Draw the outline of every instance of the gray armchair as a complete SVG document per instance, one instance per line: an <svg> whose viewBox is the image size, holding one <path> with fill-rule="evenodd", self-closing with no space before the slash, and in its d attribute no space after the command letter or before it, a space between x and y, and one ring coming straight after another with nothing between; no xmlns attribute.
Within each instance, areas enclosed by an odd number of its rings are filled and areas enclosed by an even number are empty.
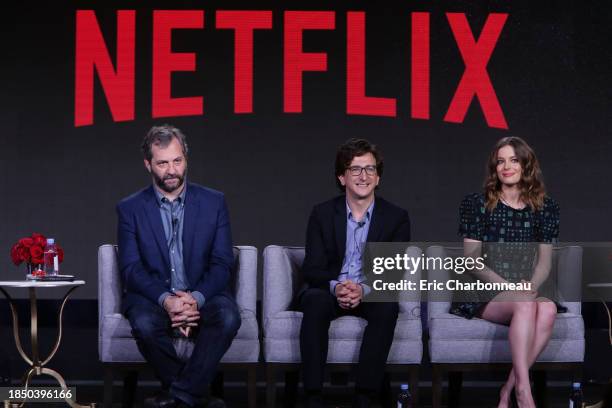
<svg viewBox="0 0 612 408"><path fill-rule="evenodd" d="M461 383L461 372L489 369L499 369L510 370L511 356L508 338L508 327L476 318L469 320L449 313L452 291L442 292L429 292L428 310L429 350L433 371L432 388L434 408L441 407L442 376L452 372L448 387L456 394L450 399L457 401ZM538 406L545 406L545 370L556 369L570 370L574 378L579 378L585 350L584 327L580 302L559 301L568 309L567 313L558 314L551 339L533 367L536 381L536 396ZM580 287L582 268L582 248L574 246L553 249L553 268L557 275L556 285L560 294L568 292L563 288ZM452 257L463 256L463 248L432 246L426 250L427 257ZM428 270L428 279L444 282L450 278L448 270Z"/></svg>
<svg viewBox="0 0 612 408"><path fill-rule="evenodd" d="M99 357L105 367L104 407L112 406L112 391L114 371L118 369L127 370L131 373L126 379L126 388L134 390L137 378L133 371L144 367L145 360L138 350L129 322L121 313L121 300L122 294L121 281L117 263L117 246L107 244L100 246L98 251L99 315ZM235 270L232 274L232 287L240 312L242 321L241 326L232 344L221 361L221 370L234 369L248 372L248 403L250 408L256 407L256 369L259 359L260 348L258 323L256 319L257 283L257 249L250 246L235 246L234 251L236 262ZM188 359L193 349L191 340L176 338L174 344L180 359ZM130 405L131 401L126 402L124 397L124 405Z"/></svg>
<svg viewBox="0 0 612 408"><path fill-rule="evenodd" d="M305 252L303 247L288 247L272 245L265 248L263 255L263 343L267 374L267 407L274 407L276 403L276 370L297 372L301 361L299 336L302 317L302 313L293 309L293 303L297 294L303 286L301 270ZM418 368L422 358L422 329L420 317L420 294L407 301L400 301L400 309L394 338L389 354L387 365L387 371L409 372L411 390L415 399L418 389ZM332 321L329 332L328 367L345 370L347 365L357 363L361 340L366 323L364 319L352 316L344 316ZM413 256L418 257L421 253L420 249L412 247L407 250Z"/></svg>

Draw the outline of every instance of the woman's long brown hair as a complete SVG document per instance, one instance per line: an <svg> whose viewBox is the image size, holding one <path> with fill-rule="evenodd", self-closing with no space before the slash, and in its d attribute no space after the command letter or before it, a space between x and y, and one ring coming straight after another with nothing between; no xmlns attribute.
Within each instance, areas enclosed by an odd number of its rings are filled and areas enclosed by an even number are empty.
<svg viewBox="0 0 612 408"><path fill-rule="evenodd" d="M534 210L538 210L542 209L546 192L540 167L539 162L532 148L522 139L518 137L512 136L500 139L496 144L489 157L487 165L487 174L484 184L485 201L487 210L492 211L497 205L501 196L501 183L497 176L497 156L500 149L505 146L512 146L523 170L519 184L520 194L520 199Z"/></svg>

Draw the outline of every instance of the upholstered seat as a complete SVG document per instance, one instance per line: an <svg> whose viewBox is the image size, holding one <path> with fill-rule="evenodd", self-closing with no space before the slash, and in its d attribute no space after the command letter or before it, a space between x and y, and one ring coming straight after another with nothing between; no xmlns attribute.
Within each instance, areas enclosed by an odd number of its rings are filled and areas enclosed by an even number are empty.
<svg viewBox="0 0 612 408"><path fill-rule="evenodd" d="M289 247L272 245L265 248L263 256L264 267L263 306L264 357L268 373L268 406L275 406L275 372L276 368L297 369L301 361L299 336L302 318L302 313L292 309L297 294L303 286L301 271L304 255L304 247ZM420 314L420 295L412 294L410 301L399 301L400 311L391 348L387 362L388 369L396 371L402 370L410 371L412 389L416 391L418 368L422 358L422 328ZM367 322L362 318L351 316L343 316L332 321L329 331L329 343L327 363L334 365L357 363L362 336ZM417 248L409 248L413 256L420 256L421 251Z"/></svg>
<svg viewBox="0 0 612 408"><path fill-rule="evenodd" d="M117 261L117 248L113 245L102 245L98 252L99 286L99 358L105 364L107 371L105 382L105 406L110 406L112 399L112 370L126 364L146 363L133 338L130 323L121 313L121 284ZM249 407L255 407L255 371L260 352L259 329L255 314L256 309L257 267L257 249L249 246L238 246L234 248L235 263L236 267L232 274L232 289L239 308L242 321L237 335L221 361L221 368L237 368L248 371ZM173 343L180 359L187 360L191 354L193 349L192 341L182 338L176 338Z"/></svg>
<svg viewBox="0 0 612 408"><path fill-rule="evenodd" d="M447 372L457 372L491 368L511 363L511 357L507 326L490 322L479 318L467 319L449 313L452 297L452 292L431 291L429 295L428 308L429 351L433 369L433 407L441 407L441 387L442 375ZM568 301L561 299L560 303L568 309L566 313L558 313L555 321L551 340L538 358L534 367L549 369L567 369L572 371L574 377L578 377L585 350L584 324L581 312L581 303L575 299ZM582 248L573 246L554 249L551 275L557 287L557 293L563 294L569 292L564 288L581 286ZM463 256L463 247L452 248L437 246L431 246L426 253L428 257ZM450 278L449 272L442 269L428 270L428 280L444 282Z"/></svg>

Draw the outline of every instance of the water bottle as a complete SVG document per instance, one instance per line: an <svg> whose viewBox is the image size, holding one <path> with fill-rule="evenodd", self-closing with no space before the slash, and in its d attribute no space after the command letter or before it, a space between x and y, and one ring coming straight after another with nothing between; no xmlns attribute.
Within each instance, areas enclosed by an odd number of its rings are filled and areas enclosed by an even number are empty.
<svg viewBox="0 0 612 408"><path fill-rule="evenodd" d="M397 403L397 408L412 408L412 398L410 393L408 384L401 384L400 389L400 393L398 394Z"/></svg>
<svg viewBox="0 0 612 408"><path fill-rule="evenodd" d="M47 238L47 242L45 247L43 257L44 269L46 276L56 276L59 272L59 261L58 252L53 238Z"/></svg>
<svg viewBox="0 0 612 408"><path fill-rule="evenodd" d="M570 395L569 408L582 408L583 404L583 395L581 387L581 383L575 381L572 385L572 390Z"/></svg>

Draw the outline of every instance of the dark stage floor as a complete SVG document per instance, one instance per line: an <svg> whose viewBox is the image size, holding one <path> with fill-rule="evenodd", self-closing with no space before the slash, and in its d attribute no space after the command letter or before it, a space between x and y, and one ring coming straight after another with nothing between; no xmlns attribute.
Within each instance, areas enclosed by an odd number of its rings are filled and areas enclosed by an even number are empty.
<svg viewBox="0 0 612 408"><path fill-rule="evenodd" d="M460 404L451 406L469 408L496 407L498 387L491 384L468 384L462 391L462 396ZM326 399L330 407L349 408L351 403L350 387L330 386L326 388ZM232 382L225 387L225 400L228 407L247 408L246 389L242 384ZM568 408L569 384L556 383L548 388L547 392L550 408ZM77 400L82 404L95 402L102 406L102 386L90 384L77 385ZM589 406L602 398L605 389L602 385L586 384L584 388L585 400ZM138 388L135 407L140 407L145 397L155 394L157 387L150 381L144 381ZM422 383L419 390L421 400L420 407L431 407L431 389L428 383ZM257 407L265 407L265 385L261 382L258 386ZM121 388L117 382L115 387L113 408L121 408ZM35 404L27 404L26 406L34 408L67 406L64 404L39 403ZM282 387L279 387L278 402L277 407L283 406ZM445 407L449 406L445 395L443 403ZM399 384L393 383L394 390L399 389ZM298 401L297 408L304 406Z"/></svg>
<svg viewBox="0 0 612 408"><path fill-rule="evenodd" d="M80 403L97 402L101 406L103 391L102 383L103 375L103 366L98 360L97 327L68 327L64 334L63 342L55 358L49 363L49 367L58 369L67 380L70 386L77 386L77 398ZM598 340L601 336L606 341L607 332L593 333L587 332L587 353L584 368L585 382L584 386L585 400L590 404L602 399L604 394L604 386L587 381L594 378L601 384L612 375L612 362L609 358L609 346ZM503 378L503 373L483 372L465 374L460 408L496 407L498 389ZM547 393L550 407L567 408L570 390L569 373L549 373L549 381ZM8 325L0 326L0 354L4 354L8 359L12 379L20 378L27 368L16 352L11 330ZM245 381L246 374L228 372L225 377L225 398L229 407L247 408L247 399ZM350 407L352 385L341 385L326 386L328 400L333 407ZM421 368L420 399L419 407L431 407L431 375L429 363L424 362ZM150 372L140 374L135 406L140 406L144 398L157 392L157 383ZM41 350L48 350L52 344L56 331L48 327L40 327ZM265 372L261 368L258 373L257 407L265 407ZM116 380L114 391L114 407L121 407L121 382ZM277 400L279 408L283 403L283 387L279 381ZM392 377L393 396L398 392L400 378ZM66 406L62 404L31 404L36 408L58 406ZM22 339L27 339L29 329L23 328L21 332ZM40 377L45 383L49 384L50 377ZM445 393L443 403L448 407Z"/></svg>

